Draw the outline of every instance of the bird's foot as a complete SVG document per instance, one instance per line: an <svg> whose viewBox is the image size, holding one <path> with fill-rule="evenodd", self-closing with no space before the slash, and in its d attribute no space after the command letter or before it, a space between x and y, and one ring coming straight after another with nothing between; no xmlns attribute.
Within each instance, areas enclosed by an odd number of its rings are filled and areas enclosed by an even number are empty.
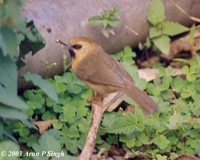
<svg viewBox="0 0 200 160"><path fill-rule="evenodd" d="M98 105L102 105L102 102L100 100L105 96L100 95L96 95L98 96L91 97L87 99L87 102L90 103L96 103Z"/></svg>

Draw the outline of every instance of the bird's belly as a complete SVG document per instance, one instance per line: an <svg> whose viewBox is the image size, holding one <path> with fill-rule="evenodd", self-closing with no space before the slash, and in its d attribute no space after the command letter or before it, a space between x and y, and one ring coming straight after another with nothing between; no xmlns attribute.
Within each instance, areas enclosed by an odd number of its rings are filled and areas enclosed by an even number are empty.
<svg viewBox="0 0 200 160"><path fill-rule="evenodd" d="M95 91L101 95L105 96L113 92L119 91L121 89L119 87L108 85L94 84L90 82L86 81L84 81L85 84L94 91Z"/></svg>

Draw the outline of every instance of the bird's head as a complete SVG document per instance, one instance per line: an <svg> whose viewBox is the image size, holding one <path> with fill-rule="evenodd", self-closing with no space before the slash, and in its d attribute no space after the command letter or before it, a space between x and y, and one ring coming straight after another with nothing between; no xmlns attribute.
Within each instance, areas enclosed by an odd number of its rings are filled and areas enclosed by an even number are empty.
<svg viewBox="0 0 200 160"><path fill-rule="evenodd" d="M101 49L100 45L99 45L93 40L89 38L85 37L80 37L78 38L73 39L70 41L69 52L72 58L72 61L79 61L84 58L91 54L97 52L95 51Z"/></svg>

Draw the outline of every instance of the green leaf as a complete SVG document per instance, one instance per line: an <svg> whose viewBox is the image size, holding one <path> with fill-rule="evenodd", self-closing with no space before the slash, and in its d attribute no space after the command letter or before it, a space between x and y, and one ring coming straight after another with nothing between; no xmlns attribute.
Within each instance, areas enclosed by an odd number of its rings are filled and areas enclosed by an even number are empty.
<svg viewBox="0 0 200 160"><path fill-rule="evenodd" d="M115 121L118 121L120 116L123 116L119 113L114 112L108 113L105 112L103 115L103 119L102 123L104 127L109 128L113 125Z"/></svg>
<svg viewBox="0 0 200 160"><path fill-rule="evenodd" d="M162 78L162 85L161 83L160 87L162 90L167 90L169 87L172 81L172 77L170 76L166 76Z"/></svg>
<svg viewBox="0 0 200 160"><path fill-rule="evenodd" d="M28 118L28 116L22 112L18 111L20 110L13 109L0 105L0 117L6 119L22 120L23 120Z"/></svg>
<svg viewBox="0 0 200 160"><path fill-rule="evenodd" d="M14 92L8 92L7 90L0 86L0 102L5 105L15 108L20 109L28 109L28 107L25 102L16 95L12 93Z"/></svg>
<svg viewBox="0 0 200 160"><path fill-rule="evenodd" d="M32 81L34 85L38 86L39 87L51 98L55 101L57 102L58 101L58 97L55 90L54 86L46 80L42 79L39 75L35 74L32 74L28 72L28 74L27 72L24 76L25 80L30 81Z"/></svg>
<svg viewBox="0 0 200 160"><path fill-rule="evenodd" d="M155 85L151 83L149 83L147 87L148 92L154 94L152 95L159 96L161 94L161 90L160 87Z"/></svg>
<svg viewBox="0 0 200 160"><path fill-rule="evenodd" d="M61 145L58 140L58 138L53 136L52 134L51 136L51 130L47 131L40 137L40 138L37 145L37 143L32 144L32 148L33 148L35 152L39 152L42 157L46 157L51 157L47 155L48 151L55 152L60 152L61 150ZM43 153L45 152L47 153L43 154L43 156L42 155L42 151Z"/></svg>
<svg viewBox="0 0 200 160"><path fill-rule="evenodd" d="M97 147L99 150L104 149L107 151L109 151L111 147L111 145L106 143L102 144L97 146L99 147Z"/></svg>
<svg viewBox="0 0 200 160"><path fill-rule="evenodd" d="M157 37L161 36L162 34L161 30L159 30L155 27L150 27L149 34L149 35L151 39Z"/></svg>
<svg viewBox="0 0 200 160"><path fill-rule="evenodd" d="M53 127L56 129L61 129L63 125L62 123L55 121L53 123Z"/></svg>
<svg viewBox="0 0 200 160"><path fill-rule="evenodd" d="M85 119L86 118L81 118L81 120L79 122L78 126L80 131L84 133L87 133L89 128L90 123L91 122Z"/></svg>
<svg viewBox="0 0 200 160"><path fill-rule="evenodd" d="M116 135L108 135L108 138L106 138L106 142L108 142L110 144L118 144L118 136Z"/></svg>
<svg viewBox="0 0 200 160"><path fill-rule="evenodd" d="M170 143L170 142L164 135L160 135L160 136L155 137L154 142L161 150L165 149Z"/></svg>
<svg viewBox="0 0 200 160"><path fill-rule="evenodd" d="M33 34L33 33L30 26L28 28L27 25L28 22L26 21L28 21L26 17L21 23L17 25L18 32L22 33L21 34L21 35L25 35L23 36L24 38L21 40L23 41L25 37L24 36L26 36L29 40L34 42L37 41L37 36Z"/></svg>
<svg viewBox="0 0 200 160"><path fill-rule="evenodd" d="M182 91L181 93L181 97L185 99L191 96L191 93L187 91Z"/></svg>
<svg viewBox="0 0 200 160"><path fill-rule="evenodd" d="M8 15L8 11L3 3L0 3L0 24L1 26L3 22L4 22Z"/></svg>
<svg viewBox="0 0 200 160"><path fill-rule="evenodd" d="M34 128L32 129L38 130L38 128L29 121L25 119L21 120L21 122L29 128Z"/></svg>
<svg viewBox="0 0 200 160"><path fill-rule="evenodd" d="M136 55L136 53L131 50L133 49L129 46L125 46L123 52L124 50L124 56L129 57L135 57Z"/></svg>
<svg viewBox="0 0 200 160"><path fill-rule="evenodd" d="M170 46L170 41L171 41L169 37L164 35L161 36L157 38L153 39L153 41L156 46L157 48L158 46L158 49L162 50L160 51L168 55L169 54Z"/></svg>
<svg viewBox="0 0 200 160"><path fill-rule="evenodd" d="M167 156L163 156L159 154L156 155L157 160L167 160Z"/></svg>
<svg viewBox="0 0 200 160"><path fill-rule="evenodd" d="M120 11L120 10L119 6L115 3L113 8L113 12L114 16L118 16L118 15Z"/></svg>
<svg viewBox="0 0 200 160"><path fill-rule="evenodd" d="M62 129L61 135L71 138L79 138L80 136L78 128L75 126L70 126L69 128L66 126L65 125Z"/></svg>
<svg viewBox="0 0 200 160"><path fill-rule="evenodd" d="M25 34L25 39L21 42L19 47L20 53L20 57L23 57L24 56L31 51L33 55L41 49L44 48L45 44L45 41L39 32L36 28L33 22L34 21L29 21L31 22L28 22L26 26L28 26L27 29L23 28L19 28L21 27L21 25L18 29L21 31L19 32Z"/></svg>
<svg viewBox="0 0 200 160"><path fill-rule="evenodd" d="M181 92L185 86L184 80L180 77L175 77L172 82L171 85L172 89L176 90L174 91L177 92Z"/></svg>
<svg viewBox="0 0 200 160"><path fill-rule="evenodd" d="M141 78L138 78L134 80L137 87L142 90L146 89L147 85L147 81L145 79Z"/></svg>
<svg viewBox="0 0 200 160"><path fill-rule="evenodd" d="M109 18L108 20L108 24L112 26L116 26L119 25L120 21L119 19L115 18Z"/></svg>
<svg viewBox="0 0 200 160"><path fill-rule="evenodd" d="M183 63L189 64L189 60L188 60L181 58L174 58L174 61L181 62L185 62Z"/></svg>
<svg viewBox="0 0 200 160"><path fill-rule="evenodd" d="M162 33L170 36L174 36L185 32L188 31L189 28L186 27L182 25L175 22L171 22L167 21L163 23L162 24Z"/></svg>
<svg viewBox="0 0 200 160"><path fill-rule="evenodd" d="M194 82L196 79L196 75L195 75L191 73L190 73L186 75L186 79L190 82Z"/></svg>
<svg viewBox="0 0 200 160"><path fill-rule="evenodd" d="M50 107L55 106L55 102L51 99L48 97L46 97L46 103L48 107Z"/></svg>
<svg viewBox="0 0 200 160"><path fill-rule="evenodd" d="M53 106L53 109L55 113L62 113L63 111L62 107L60 107L62 106L57 104Z"/></svg>
<svg viewBox="0 0 200 160"><path fill-rule="evenodd" d="M126 116L121 118L110 127L108 131L110 133L121 133L125 134L132 133L134 130L143 131L144 127L144 115L141 110L136 110L135 114L131 113L130 112L126 114Z"/></svg>
<svg viewBox="0 0 200 160"><path fill-rule="evenodd" d="M18 160L18 156L8 156L12 154L9 153L19 153L20 151L19 146L15 143L11 141L7 141L9 140L5 141L4 141L0 143L0 154L1 152L0 157L0 159L3 160Z"/></svg>
<svg viewBox="0 0 200 160"><path fill-rule="evenodd" d="M0 123L0 141L4 140L3 139L4 127L2 123Z"/></svg>
<svg viewBox="0 0 200 160"><path fill-rule="evenodd" d="M79 94L82 90L82 88L80 86L72 84L68 84L67 87L67 91L70 93Z"/></svg>
<svg viewBox="0 0 200 160"><path fill-rule="evenodd" d="M1 27L0 30L0 46L2 50L4 56L8 55L8 53L11 57L15 57L14 56L17 51L17 44L18 46L16 34L10 29L6 27Z"/></svg>
<svg viewBox="0 0 200 160"><path fill-rule="evenodd" d="M165 16L164 6L161 0L154 0L148 9L147 16L147 20L152 24L155 26L155 25L160 23L164 20Z"/></svg>
<svg viewBox="0 0 200 160"><path fill-rule="evenodd" d="M99 16L92 16L94 17L90 17L88 21L91 23L89 24L92 24L97 25L102 24L103 20L103 18Z"/></svg>
<svg viewBox="0 0 200 160"><path fill-rule="evenodd" d="M131 139L126 141L126 145L130 148L133 148L135 145L135 138Z"/></svg>
<svg viewBox="0 0 200 160"><path fill-rule="evenodd" d="M17 68L14 62L7 56L5 57L0 54L0 82L4 87L8 91L13 92L13 94L17 94Z"/></svg>
<svg viewBox="0 0 200 160"><path fill-rule="evenodd" d="M81 106L81 104L78 108L77 112L81 117L86 116L88 112L88 108L84 107L86 106Z"/></svg>
<svg viewBox="0 0 200 160"><path fill-rule="evenodd" d="M49 112L51 111L46 111L42 116L42 120L56 119L56 114L54 113Z"/></svg>
<svg viewBox="0 0 200 160"><path fill-rule="evenodd" d="M189 72L189 67L185 65L186 66L183 66L182 70L184 74L188 74Z"/></svg>
<svg viewBox="0 0 200 160"><path fill-rule="evenodd" d="M61 81L61 82L66 83L67 87L67 91L70 93L78 94L85 88L86 88L85 84L76 77L73 73L69 72L66 73L62 76L64 77L58 78L57 76L56 83L56 84Z"/></svg>
<svg viewBox="0 0 200 160"><path fill-rule="evenodd" d="M33 144L38 140L37 135L38 134L33 134L29 136L27 140L27 145L28 147L32 147L32 143Z"/></svg>
<svg viewBox="0 0 200 160"><path fill-rule="evenodd" d="M108 20L107 19L103 19L103 27L106 31L106 29L108 26Z"/></svg>
<svg viewBox="0 0 200 160"><path fill-rule="evenodd" d="M65 145L67 150L74 154L76 154L78 151L77 140L73 139L66 138L64 141Z"/></svg>
<svg viewBox="0 0 200 160"><path fill-rule="evenodd" d="M10 27L15 27L19 22L20 24L20 9L22 8L20 8L23 4L25 1L23 0L15 0L17 1L8 0L7 3L7 7L9 14L9 20L7 22Z"/></svg>
<svg viewBox="0 0 200 160"><path fill-rule="evenodd" d="M164 97L162 98L166 100L171 99L172 95L171 97L171 92L168 90L164 90L166 91L162 91L161 96Z"/></svg>
<svg viewBox="0 0 200 160"><path fill-rule="evenodd" d="M57 93L63 93L67 90L67 86L65 84L61 83L56 83L55 85L55 89Z"/></svg>
<svg viewBox="0 0 200 160"><path fill-rule="evenodd" d="M172 115L169 119L169 123L166 124L169 129L177 129L182 126L183 120L184 120L182 116L178 114L176 115Z"/></svg>
<svg viewBox="0 0 200 160"><path fill-rule="evenodd" d="M165 68L163 67L159 67L159 71L158 75L159 77L163 77L166 76L167 73Z"/></svg>

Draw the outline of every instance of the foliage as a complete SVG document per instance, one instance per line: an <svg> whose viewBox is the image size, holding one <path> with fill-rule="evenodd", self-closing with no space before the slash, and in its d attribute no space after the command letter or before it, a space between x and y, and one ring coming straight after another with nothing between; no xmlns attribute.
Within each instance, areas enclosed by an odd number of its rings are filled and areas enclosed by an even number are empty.
<svg viewBox="0 0 200 160"><path fill-rule="evenodd" d="M159 105L159 111L149 117L145 116L139 108L135 108L135 113L113 113L112 116L105 114L102 124L106 133L119 134L121 142L125 144L124 147L130 149L132 153L132 157L139 156L143 154L148 154L147 157L156 159L156 158L165 156L166 152L171 157L176 157L181 155L200 156L199 148L200 144L200 133L199 129L200 125L200 111L199 100L200 90L199 86L200 78L199 80L200 74L199 70L200 64L200 56L196 54L193 60L187 60L188 64L183 67L183 71L186 75L186 80L178 76L172 77L174 71L169 66L166 71L163 67L159 67L159 79L155 79L153 83L148 83L146 90L153 96L151 96Z"/></svg>
<svg viewBox="0 0 200 160"><path fill-rule="evenodd" d="M115 35L115 32L113 31L113 27L118 26L120 22L120 18L119 14L120 10L119 6L116 4L115 4L112 10L105 10L102 14L101 16L94 16L89 18L89 20L90 24L97 25L102 25L102 33L103 33L105 37L109 38L110 33L111 34Z"/></svg>
<svg viewBox="0 0 200 160"><path fill-rule="evenodd" d="M55 88L58 95L58 102L54 101L49 97L45 97L44 91L40 89L34 90L36 89L26 90L24 93L24 97L29 108L30 109L25 112L34 119L34 121L40 120L59 119L59 122L54 122L53 125L54 130L49 130L52 132L45 132L39 140L35 131L30 134L31 130L24 126L22 123L18 122L14 123L21 129L17 130L14 130L19 136L20 143L26 144L28 148L37 152L47 151L51 149L52 151L61 153L61 150L67 150L70 153L75 155L82 149L86 136L90 121L91 116L91 112L88 107L87 98L91 96L91 91L70 71L61 76L55 75L54 79L48 78L49 82L54 85ZM23 135L25 129L29 130L29 133ZM68 155L66 151L64 153L65 157ZM54 148L48 148L48 146L52 147ZM56 137L56 139L53 138ZM60 157L63 158L63 156Z"/></svg>
<svg viewBox="0 0 200 160"><path fill-rule="evenodd" d="M0 160L1 158L2 160L6 158L9 160L17 160L17 155L18 157L21 153L18 145L15 143L11 141L5 141L1 143L0 144L0 154L1 152L0 156ZM10 158L8 155L9 153L13 153L14 154L10 154Z"/></svg>
<svg viewBox="0 0 200 160"><path fill-rule="evenodd" d="M61 76L57 75L44 81L40 76L28 73L23 77L28 81L32 81L38 88L25 90L20 98L17 93L17 69L23 64L21 58L31 50L34 55L42 45L43 40L32 24L25 21L19 21L19 14L15 2L7 0L5 4L0 2L0 42L3 41L0 45L0 104L0 139L0 153L5 150L7 154L11 149L15 155L12 159L26 159L45 160L49 159L56 160L72 160L76 158L83 146L89 126L92 112L87 102L87 98L92 96L91 91L69 70ZM171 67L164 68L159 66L159 73L158 78L151 82L139 78L133 58L137 56L128 45L124 49L113 56L116 60L118 60L134 79L136 85L142 90L146 90L151 97L159 106L159 111L152 115L146 116L133 100L128 97L123 98L125 102L120 106L118 111L104 114L102 123L97 136L96 144L98 151L102 148L109 150L111 146L121 147L125 149L131 158L140 156L146 159L154 159L163 160L180 156L178 155L200 156L200 84L200 58L199 53L194 54L193 60L175 59L178 61L182 61L186 63L182 70L186 78L175 76ZM150 30L150 36L146 39L145 47L151 47L151 41L162 51L168 51L170 36L176 35L186 31L186 28L175 23L164 21L164 7L160 0L154 0L148 11L148 21L153 25ZM28 116L31 121L42 121L52 119L57 119L58 121L53 122L52 127L39 137L38 132L28 120ZM119 10L116 5L114 9L106 12L102 15L91 20L93 24L101 24L111 28L109 17L113 18L114 11L118 16ZM134 104L135 108L134 113L130 112L126 113L124 111L126 104ZM48 72L54 64L49 64L44 60L47 70L47 78ZM27 156L26 153L40 153L40 156ZM191 44L193 41L193 31L195 27L191 28ZM37 48L26 47L27 45L34 46ZM17 38L17 46L15 43L15 35ZM14 4L16 11L11 9ZM0 154L0 159L6 158ZM8 41L9 37L13 37L11 41ZM9 138L14 141L7 140Z"/></svg>
<svg viewBox="0 0 200 160"><path fill-rule="evenodd" d="M176 76L171 76L174 74L171 67L165 68L159 66L159 72L158 79L155 79L152 83L148 83L140 79L137 74L137 68L132 65L135 61L131 60L136 54L126 45L123 50L112 57L120 61L130 73L141 88L146 90L156 102L159 106L159 111L152 115L146 116L142 111L135 103L126 97L125 102L135 104L136 106L134 113L123 113L122 107L118 112L106 113L103 115L103 119L96 142L98 149L105 148L109 150L112 145L121 146L130 152L130 157L142 156L147 158L160 159L174 158L180 155L188 155L192 156L199 155L200 137L200 131L199 133L200 123L199 119L200 113L199 98L200 92L199 83L200 71L200 56L196 53L193 60L187 60L177 59L180 61L189 62L183 67L183 71L186 75L186 79ZM53 129L45 132L38 140L36 131L30 131L33 129L27 128L22 122L15 122L12 126L14 134L19 136L19 142L27 147L25 151L29 150L37 152L46 151L50 149L56 152L64 151L64 156L68 157L70 153L75 156L79 153L83 146L85 140L91 117L91 111L87 102L87 98L91 96L91 92L70 70L62 76L55 75L53 79L49 78L48 81L54 85L58 96L58 101L56 102L49 98L44 96L46 94L41 89L24 91L24 97L29 108L27 114L32 117L35 121L40 120L57 119L60 121L53 123ZM42 158L48 158L48 154L46 156Z"/></svg>
<svg viewBox="0 0 200 160"><path fill-rule="evenodd" d="M143 156L147 158L160 159L167 159L167 157L176 157L183 154L192 156L199 155L200 134L199 129L200 125L199 118L200 114L199 97L200 88L196 85L200 82L199 77L200 57L196 53L193 60L188 60L188 65L183 67L183 71L186 75L186 79L176 76L173 77L173 71L171 67L165 69L159 66L159 74L158 79L154 80L153 83L148 83L144 80L142 83L142 89L146 89L154 100L159 104L159 111L152 115L147 117L136 105L135 113L124 113L122 108L118 112L104 113L102 124L96 142L98 149L103 148L109 149L112 145L122 145L126 150L130 150L130 157ZM91 117L91 111L87 102L87 98L91 96L91 92L70 70L62 76L55 75L53 79L49 78L48 81L54 85L58 96L58 101L56 102L49 98L44 96L46 94L40 89L25 90L24 97L29 108L26 113L36 121L38 120L59 119L59 122L54 122L52 130L46 131L38 140L36 131L33 131L21 122L16 122L11 125L13 133L19 137L18 139L20 143L27 146L24 152L28 150L36 152L46 151L50 149L56 152L64 152L64 156L69 157L69 153L75 156L82 148L85 140ZM126 46L124 50L114 55L115 59L119 60L130 73L137 82L141 81L137 74L137 68L132 65L135 62L130 60L135 56L130 47ZM133 103L129 99L125 98L127 103ZM49 157L46 154L44 159Z"/></svg>
<svg viewBox="0 0 200 160"><path fill-rule="evenodd" d="M30 132L27 128L31 128L38 129L28 121L28 116L25 112L30 108L28 106L22 98L18 96L18 77L17 70L21 67L25 65L22 58L31 51L33 55L42 48L44 47L45 43L43 39L38 31L35 27L33 21L28 22L27 19L20 20L20 10L21 6L26 1L22 0L18 0L14 1L10 0L0 1L0 76L0 119L1 123L0 132L0 141L2 141L5 137L9 137L10 139L15 140L12 134L16 133L12 129L11 124L14 122L18 123L22 125L26 125L26 127L22 127L19 131L20 136L26 135ZM48 81L44 80L37 76L29 73L24 77L28 80L31 80L37 85L41 88L52 98L56 100L57 96L53 87ZM2 146L4 143L1 143ZM5 140L5 144L7 144ZM21 122L17 121L20 120Z"/></svg>
<svg viewBox="0 0 200 160"><path fill-rule="evenodd" d="M169 54L170 46L170 41L171 41L170 37L173 36L183 33L189 30L188 28L182 25L175 22L165 21L165 11L164 6L161 0L154 0L148 9L147 15L147 19L151 25L149 32L149 36L147 37L146 44L142 45L141 43L139 47L141 50L145 47L149 48L152 45L149 45L149 39L162 53Z"/></svg>
<svg viewBox="0 0 200 160"><path fill-rule="evenodd" d="M55 91L54 90L53 84L52 86L48 81L42 79L39 75L33 74L32 74L28 72L28 73L25 74L24 77L26 81L32 81L34 85L40 87L49 97L55 101L58 101L58 97Z"/></svg>

